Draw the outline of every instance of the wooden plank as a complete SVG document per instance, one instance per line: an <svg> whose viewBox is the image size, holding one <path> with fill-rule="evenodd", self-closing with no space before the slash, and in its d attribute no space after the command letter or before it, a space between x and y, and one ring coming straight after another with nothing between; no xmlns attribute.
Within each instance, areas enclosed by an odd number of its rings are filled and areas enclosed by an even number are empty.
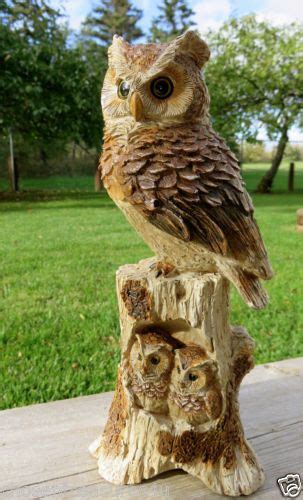
<svg viewBox="0 0 303 500"><path fill-rule="evenodd" d="M100 479L96 471L88 471L44 482L8 492L0 498L16 498L21 496L25 498L46 498L50 496L57 498L94 498L98 496L102 498L111 498L115 499L151 497L181 499L186 490L186 498L221 498L217 495L213 494L207 490L199 480L183 473L170 473L164 474L152 481L147 481L137 486L127 486L121 487L112 485ZM266 473L266 482L262 489L252 497L260 499L278 498L279 492L276 485L276 479L283 476L286 472L295 471L302 474L302 466L297 466L302 463L302 455L301 444L298 440L299 435L302 440L303 424L299 423L282 429L276 433L267 434L254 439L253 445L262 458Z"/></svg>
<svg viewBox="0 0 303 500"><path fill-rule="evenodd" d="M96 470L96 462L88 455L87 445L97 436L105 422L112 392L99 395L84 397L15 409L0 412L0 488L3 492L0 498L46 498L50 496L57 498L138 498L147 497L182 499L186 490L186 498L220 498L204 488L200 481L184 473L168 473L137 486L114 486L101 479ZM242 418L247 435L255 448L265 469L267 479L262 489L252 497L260 499L279 498L280 494L276 484L276 479L290 472L297 472L303 475L303 396L302 392L303 358L265 365L256 368L255 382L248 376L242 387L240 397Z"/></svg>
<svg viewBox="0 0 303 500"><path fill-rule="evenodd" d="M245 377L244 384L248 384L268 380L282 378L286 376L303 376L303 365L302 358L293 358L271 363L260 365L255 366L255 368Z"/></svg>

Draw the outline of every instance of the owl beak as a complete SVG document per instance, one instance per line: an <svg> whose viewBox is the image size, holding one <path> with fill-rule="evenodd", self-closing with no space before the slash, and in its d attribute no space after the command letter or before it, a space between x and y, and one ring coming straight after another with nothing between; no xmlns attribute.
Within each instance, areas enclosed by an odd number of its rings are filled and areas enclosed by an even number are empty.
<svg viewBox="0 0 303 500"><path fill-rule="evenodd" d="M140 96L138 92L134 92L131 96L130 101L129 108L130 106L130 111L133 116L137 122L142 120L143 114L143 104Z"/></svg>

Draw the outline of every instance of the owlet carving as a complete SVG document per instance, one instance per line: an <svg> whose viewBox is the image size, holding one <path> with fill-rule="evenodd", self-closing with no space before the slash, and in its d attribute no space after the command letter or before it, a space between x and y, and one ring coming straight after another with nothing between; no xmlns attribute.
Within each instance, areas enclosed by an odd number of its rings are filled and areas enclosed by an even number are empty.
<svg viewBox="0 0 303 500"><path fill-rule="evenodd" d="M201 70L209 58L210 52L205 42L194 31L189 31L167 44L151 44L132 46L116 35L109 50L109 65L102 92L102 103L105 125L104 146L101 161L102 179L109 194L166 268L175 267L178 271L219 272L233 283L249 306L262 309L267 303L267 296L258 279L271 279L272 272L258 227L253 215L253 205L242 180L238 160L212 128L209 116L209 96Z"/></svg>
<svg viewBox="0 0 303 500"><path fill-rule="evenodd" d="M208 358L204 349L193 345L175 351L175 363L171 378L169 398L169 408L171 416L176 419L182 419L193 425L203 424L211 420L215 420L220 416L222 409L222 395L217 373L217 362Z"/></svg>
<svg viewBox="0 0 303 500"><path fill-rule="evenodd" d="M134 396L137 406L152 412L166 414L168 410L167 399L170 377L173 365L174 356L173 351L173 345L166 337L159 333L155 332L148 332L150 333L137 334L135 341L132 346L129 359L130 365L129 381L128 385Z"/></svg>

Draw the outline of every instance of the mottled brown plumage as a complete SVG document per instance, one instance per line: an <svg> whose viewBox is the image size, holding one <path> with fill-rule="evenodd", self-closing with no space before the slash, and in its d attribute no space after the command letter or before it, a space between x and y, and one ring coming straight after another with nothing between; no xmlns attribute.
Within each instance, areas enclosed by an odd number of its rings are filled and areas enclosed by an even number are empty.
<svg viewBox="0 0 303 500"><path fill-rule="evenodd" d="M209 358L203 348L193 345L179 349L175 351L175 364L172 372L169 396L169 411L173 419L182 419L193 425L199 425L216 419L221 415L223 401L221 388L219 383L217 363Z"/></svg>
<svg viewBox="0 0 303 500"><path fill-rule="evenodd" d="M130 351L128 373L128 385L130 390L134 397L137 406L151 412L164 414L168 412L167 397L171 372L174 358L173 349L177 342L170 338L168 334L150 331L145 333L137 334Z"/></svg>
<svg viewBox="0 0 303 500"><path fill-rule="evenodd" d="M209 97L200 69L209 57L207 45L193 32L188 32L169 44L131 46L116 37L110 52L110 66L104 86L102 100L106 127L101 165L103 181L110 195L159 258L183 271L193 270L219 272L232 281L246 302L254 308L264 307L267 301L267 295L260 285L259 278L270 279L272 273L260 232L253 216L253 206L242 179L237 159L224 142L213 130L208 115ZM150 83L160 76L169 78L174 85L172 95L165 99L156 99L151 93ZM117 95L117 86L122 80L129 83L129 98L122 100Z"/></svg>

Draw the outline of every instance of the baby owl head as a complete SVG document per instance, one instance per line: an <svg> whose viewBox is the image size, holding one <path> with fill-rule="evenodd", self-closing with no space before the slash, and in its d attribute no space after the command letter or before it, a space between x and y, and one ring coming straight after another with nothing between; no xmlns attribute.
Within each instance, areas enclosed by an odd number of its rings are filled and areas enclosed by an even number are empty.
<svg viewBox="0 0 303 500"><path fill-rule="evenodd" d="M206 87L202 76L201 69L209 58L210 53L207 45L195 31L188 31L169 43L163 44L150 44L132 45L126 42L120 36L115 35L109 51L109 66L105 78L102 93L102 107L106 125L110 130L120 128L124 124L125 129L133 128L136 124L145 125L165 124L169 125L193 121L207 115L209 99Z"/></svg>
<svg viewBox="0 0 303 500"><path fill-rule="evenodd" d="M204 349L198 346L188 346L181 349L176 350L175 355L175 363L172 375L172 384L176 392L185 395L189 395L198 394L205 391L205 390L215 378L217 371L217 363L213 360L209 359Z"/></svg>
<svg viewBox="0 0 303 500"><path fill-rule="evenodd" d="M133 371L142 381L153 380L158 380L163 377L167 377L171 372L173 364L173 345L166 340L160 333L154 332L149 332L135 335L135 340L132 346L130 354L130 364Z"/></svg>

